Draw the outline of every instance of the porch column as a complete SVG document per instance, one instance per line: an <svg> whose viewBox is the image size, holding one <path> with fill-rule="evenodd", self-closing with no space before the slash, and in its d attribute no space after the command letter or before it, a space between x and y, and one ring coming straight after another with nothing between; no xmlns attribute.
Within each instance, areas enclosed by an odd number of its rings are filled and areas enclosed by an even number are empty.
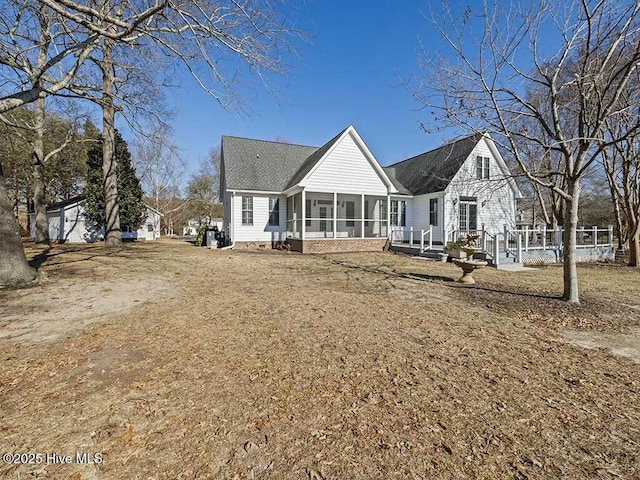
<svg viewBox="0 0 640 480"><path fill-rule="evenodd" d="M365 238L365 195L361 193L361 238Z"/></svg>
<svg viewBox="0 0 640 480"><path fill-rule="evenodd" d="M386 219L386 225L387 237L391 239L391 234L390 213L390 204L391 200L390 199L390 195L387 195L387 203L386 214L387 212Z"/></svg>
<svg viewBox="0 0 640 480"><path fill-rule="evenodd" d="M337 236L337 192L334 192L333 195L333 238L335 239Z"/></svg>
<svg viewBox="0 0 640 480"><path fill-rule="evenodd" d="M301 208L302 216L301 235L301 239L304 240L306 235L306 191L303 189L301 193Z"/></svg>

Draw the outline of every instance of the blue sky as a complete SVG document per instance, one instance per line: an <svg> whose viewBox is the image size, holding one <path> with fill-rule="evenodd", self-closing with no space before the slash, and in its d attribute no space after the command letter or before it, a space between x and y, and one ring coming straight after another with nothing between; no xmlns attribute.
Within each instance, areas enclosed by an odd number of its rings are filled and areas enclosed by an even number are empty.
<svg viewBox="0 0 640 480"><path fill-rule="evenodd" d="M428 8L427 1L411 0L308 0L297 13L298 25L314 35L309 44L302 47L300 62L283 78L271 79L278 97L258 88L246 100L248 111L243 113L222 109L214 99L200 90L193 80L185 77L181 90L169 92L170 102L178 111L173 124L176 141L191 170L195 171L209 149L219 143L222 134L270 140L282 137L293 143L320 146L350 124L354 125L380 163L386 165L437 147L448 137L442 134L427 134L420 130L419 122L428 118L402 85L402 80L410 80L416 73L419 41L432 46L438 41L434 29L420 11Z"/></svg>

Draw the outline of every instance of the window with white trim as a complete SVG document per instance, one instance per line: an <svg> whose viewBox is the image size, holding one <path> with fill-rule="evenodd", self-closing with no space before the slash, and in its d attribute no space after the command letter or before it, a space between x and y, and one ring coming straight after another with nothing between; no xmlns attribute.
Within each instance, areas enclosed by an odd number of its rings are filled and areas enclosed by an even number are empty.
<svg viewBox="0 0 640 480"><path fill-rule="evenodd" d="M477 197L460 197L459 206L459 230L462 232L475 232L477 229Z"/></svg>
<svg viewBox="0 0 640 480"><path fill-rule="evenodd" d="M269 219L268 226L279 226L280 224L279 198L275 197L269 197Z"/></svg>
<svg viewBox="0 0 640 480"><path fill-rule="evenodd" d="M476 156L476 179L489 179L490 175L490 158L488 157Z"/></svg>
<svg viewBox="0 0 640 480"><path fill-rule="evenodd" d="M406 226L406 201L391 200L390 215L391 226L398 226L402 227Z"/></svg>
<svg viewBox="0 0 640 480"><path fill-rule="evenodd" d="M242 225L253 225L253 197L249 196L242 196Z"/></svg>
<svg viewBox="0 0 640 480"><path fill-rule="evenodd" d="M430 220L430 225L435 226L439 225L438 224L438 199L437 198L433 199L430 199L429 203L430 205L430 212L429 216Z"/></svg>

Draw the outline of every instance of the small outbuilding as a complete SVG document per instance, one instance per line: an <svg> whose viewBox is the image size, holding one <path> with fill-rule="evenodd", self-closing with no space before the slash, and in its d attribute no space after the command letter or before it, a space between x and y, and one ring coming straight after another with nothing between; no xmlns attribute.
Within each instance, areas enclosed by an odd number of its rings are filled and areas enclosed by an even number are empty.
<svg viewBox="0 0 640 480"><path fill-rule="evenodd" d="M50 241L64 243L90 243L104 240L104 230L97 228L85 220L84 207L85 197L77 196L51 205L46 209ZM144 222L137 230L122 230L122 239L153 241L160 238L160 224L161 214L156 210L146 205L146 214ZM35 217L31 213L31 237L35 237Z"/></svg>

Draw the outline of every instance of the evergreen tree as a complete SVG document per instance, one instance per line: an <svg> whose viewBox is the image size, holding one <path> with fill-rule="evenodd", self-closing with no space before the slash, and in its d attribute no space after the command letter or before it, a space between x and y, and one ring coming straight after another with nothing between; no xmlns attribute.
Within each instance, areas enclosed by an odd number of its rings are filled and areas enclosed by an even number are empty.
<svg viewBox="0 0 640 480"><path fill-rule="evenodd" d="M138 229L144 221L145 206L142 202L143 192L131 161L131 156L126 142L116 129L115 136L115 156L117 163L117 177L118 199L120 215L120 224L123 231ZM87 220L95 223L99 229L105 226L105 215L102 162L102 143L100 135L96 127L88 121L85 127L85 137L93 139L87 152L87 172L86 183L82 194L86 197L85 210L85 216Z"/></svg>

